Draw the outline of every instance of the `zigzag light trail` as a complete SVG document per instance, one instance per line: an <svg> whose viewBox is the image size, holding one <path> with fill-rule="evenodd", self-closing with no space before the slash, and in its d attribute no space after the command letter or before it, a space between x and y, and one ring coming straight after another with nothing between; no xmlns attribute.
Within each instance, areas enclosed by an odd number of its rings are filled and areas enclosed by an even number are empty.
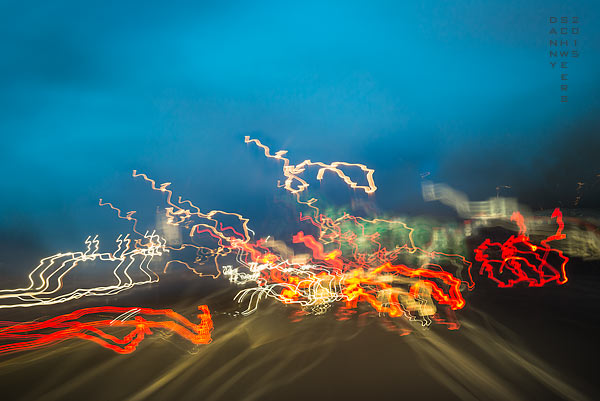
<svg viewBox="0 0 600 401"><path fill-rule="evenodd" d="M157 282L160 278L148 267L155 256L160 256L164 251L164 240L154 233L143 235L145 242L140 239L135 240L133 245L129 235L119 236L116 241L118 245L117 249L114 253L104 252L99 252L99 241L97 237L86 239L87 250L83 252L77 252L61 253L50 256L41 260L39 265L28 275L30 286L22 288L0 290L0 302L8 302L0 304L0 309L23 307L30 307L62 303L88 296L114 295L137 286ZM69 274L82 263L91 263L96 261L109 262L118 262L112 271L117 282L113 285L79 288L67 293L58 293L63 287L64 281L69 279ZM130 274L136 265L146 279L142 280L134 280Z"/></svg>
<svg viewBox="0 0 600 401"><path fill-rule="evenodd" d="M0 322L0 340L7 341L18 341L0 346L0 354L39 348L55 344L70 339L81 339L93 342L117 353L126 354L135 351L140 343L149 335L153 334L152 330L161 330L175 333L194 344L207 344L211 342L211 333L213 326L210 312L207 306L198 306L200 323L194 324L184 317L169 309L158 310L146 308L135 308L135 318L129 319L132 312L131 308L115 307L99 307L83 309L40 322L17 323L11 322ZM104 330L122 328L123 327L132 329L129 333L122 337L118 337ZM121 313L115 319L87 320L90 316ZM165 320L154 320L162 316ZM150 316L149 320L143 316ZM54 330L50 334L47 330Z"/></svg>
<svg viewBox="0 0 600 401"><path fill-rule="evenodd" d="M145 174L134 170L132 176L148 182L152 190L165 195L164 217L167 225L182 228L187 237L179 246L172 245L155 233L139 233L136 211L123 212L111 203L100 200L99 205L109 207L117 213L117 217L133 223L132 230L139 238L132 241L128 235L117 237L118 249L113 253L100 253L98 237L86 239L86 252L61 253L43 259L30 274L28 287L0 290L0 308L33 307L74 301L85 296L114 295L139 285L157 283L160 277L149 268L154 257L169 253L171 259L162 266L162 274L168 274L169 266L181 264L199 277L224 278L234 285L247 287L239 291L233 300L246 305L243 315L254 313L266 298L299 307L303 314L323 315L337 304L342 320L365 305L388 319L406 319L428 327L434 322L445 325L449 329L458 329L460 324L454 313L466 306L465 292L475 288L471 272L472 263L459 253L437 250L434 238L427 247L416 246L415 230L402 220L358 217L345 212L340 217L329 216L317 207L317 198L301 199L311 184L305 176L311 168L318 168L315 179L322 180L326 171L333 173L349 187L369 195L375 193L374 170L362 164L342 162L324 163L307 160L293 165L283 149L274 153L257 139L245 138L245 143L258 146L267 158L283 162L284 185L280 185L307 213L300 212L297 221L315 232L315 236L298 228L288 241L272 238L256 239L248 218L238 213L219 210L204 212L191 201L175 195L169 182L158 184ZM153 310L139 306L128 308L107 307L85 309L38 323L2 322L0 340L22 340L0 346L0 353L43 347L71 338L78 338L95 342L118 353L131 353L152 329L172 331L195 344L209 343L212 324L207 306L202 308L201 325L195 325L171 310ZM516 211L511 218L519 226L519 234L502 244L486 239L475 251L475 260L481 264L480 273L505 288L525 281L531 286L542 286L552 281L563 285L567 280L565 268L568 258L547 243L565 238L562 214L557 208L552 215L560 228L536 246L527 235L524 217ZM64 294L59 293L68 274L81 263L93 261L118 262L112 272L117 284L77 289ZM444 186L425 185L424 192L425 200L441 200L468 216L493 209L493 202L469 203L464 196ZM117 338L102 330L106 328L127 326L132 329L124 338ZM348 168L361 170L366 184L361 185L343 171ZM194 249L198 257L192 262L178 258L177 252ZM109 320L79 321L98 313L118 314ZM504 282L498 278L495 271L509 270L517 278ZM134 280L129 273L135 264L146 280ZM553 267L547 259L553 253L561 260L560 268ZM202 264L211 259L217 273L206 272ZM168 321L146 320L142 315L168 317ZM502 258L495 259L488 256L493 248L498 248ZM195 240L212 240L213 246L199 245ZM305 248L305 252L296 255L291 245ZM234 257L238 266L220 262ZM225 218L234 218L236 225L225 224ZM524 267L536 273L537 277L529 277ZM44 329L57 330L51 334L39 334ZM411 330L403 329L400 334L408 334Z"/></svg>

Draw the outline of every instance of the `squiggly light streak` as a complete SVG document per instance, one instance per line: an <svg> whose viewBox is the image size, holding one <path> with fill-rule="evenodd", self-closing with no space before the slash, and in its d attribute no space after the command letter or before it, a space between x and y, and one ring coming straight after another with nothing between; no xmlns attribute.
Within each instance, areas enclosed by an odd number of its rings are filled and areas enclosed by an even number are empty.
<svg viewBox="0 0 600 401"><path fill-rule="evenodd" d="M534 287L540 287L551 281L556 281L559 285L564 284L568 281L565 268L569 258L565 256L562 251L550 247L547 242L565 239L566 235L562 233L564 226L561 211L557 207L550 218L555 218L558 225L556 233L541 241L541 245L534 245L526 234L527 228L523 217L519 212L515 212L511 218L519 228L518 235L512 236L503 243L492 242L487 238L475 251L475 260L481 263L480 274L487 273L487 277L496 282L499 287L511 287L520 282L525 282ZM561 261L558 269L552 266L547 260L551 254L556 254ZM497 248L500 253L500 260L490 257L492 248ZM503 275L506 271L513 277L503 281L498 275ZM533 278L528 272L533 272Z"/></svg>
<svg viewBox="0 0 600 401"><path fill-rule="evenodd" d="M65 315L58 316L42 322L17 323L11 322L0 322L0 341L17 341L11 343L0 345L0 354L34 349L47 346L70 339L78 338L94 342L117 353L126 354L135 351L146 335L154 334L151 329L157 329L175 333L194 344L207 344L211 342L211 332L213 328L213 324L209 309L206 305L198 306L200 323L194 324L184 317L170 309L164 309L158 310L146 308L137 308L133 309L138 314L134 319L128 320L131 316L125 316L131 313L132 308L114 307L99 307L82 309ZM130 332L121 338L103 331L120 327L132 328ZM120 314L117 318L89 321L81 321L86 318L97 314ZM167 320L154 320L156 317L163 317ZM141 315L153 317L148 319ZM49 334L48 330L56 330Z"/></svg>
<svg viewBox="0 0 600 401"><path fill-rule="evenodd" d="M308 182L299 177L308 167L316 166L320 167L316 176L317 180L322 180L325 172L330 171L334 173L346 183L350 188L363 190L366 194L373 194L377 189L374 183L373 175L375 170L369 168L361 164L342 162L334 162L330 164L306 160L296 165L292 165L289 159L282 157L288 152L285 150L281 150L272 155L269 148L257 139L252 139L248 136L245 136L245 143L253 143L262 148L266 157L284 161L283 173L286 178L283 187L292 194L298 194L304 191L310 186ZM365 177L367 181L367 185L360 185L349 178L339 167L357 167L365 173ZM295 181L298 182L296 189L293 186Z"/></svg>
<svg viewBox="0 0 600 401"><path fill-rule="evenodd" d="M114 295L138 285L148 284L156 282L160 279L148 266L155 256L160 256L164 251L164 240L154 233L147 233L143 236L146 242L142 244L141 239L135 240L133 245L128 233L124 238L121 234L117 239L118 247L114 253L105 252L99 253L99 241L96 235L94 238L88 237L85 242L87 246L86 252L77 252L61 253L42 259L37 267L28 276L30 285L22 288L0 290L0 302L13 301L0 304L0 309L20 307L29 307L62 303L88 296ZM78 288L68 293L60 294L59 292L63 287L63 283L68 274L82 262L99 261L119 262L112 272L118 282L114 285L85 288ZM142 280L134 280L129 274L133 266L137 266L138 270L148 279Z"/></svg>
<svg viewBox="0 0 600 401"><path fill-rule="evenodd" d="M253 313L262 299L271 298L286 304L297 304L315 314L325 313L335 302L343 302L342 315L356 310L359 303L368 304L378 313L394 318L402 317L428 325L433 321L445 324L452 330L459 327L451 312L466 306L461 290L475 287L470 270L472 264L459 254L435 251L430 244L427 250L416 246L413 236L415 230L400 220L367 219L344 213L341 217L333 218L320 211L314 198L304 201L299 196L310 186L301 176L309 167L318 167L316 178L321 181L326 171L333 172L351 188L371 194L377 190L373 178L374 170L360 164L341 162L325 163L306 160L296 165L291 164L284 150L271 154L270 149L258 140L245 136L245 142L254 144L263 150L266 157L283 161L284 189L294 196L297 202L311 210L312 215L300 214L299 222L309 222L319 232L316 237L300 231L292 237L292 243L305 245L313 254L296 255L283 241L251 239L254 233L248 226L249 220L240 214L216 210L204 213L190 201L179 197L176 203L169 182L158 184L146 175L135 170L132 175L150 183L152 190L166 194L165 223L186 228L191 241L203 234L217 242L214 248L184 242L176 247L166 245L166 239L137 232L136 210L124 213L112 204L101 199L99 205L115 209L118 218L133 221L133 231L149 241L144 245L139 238L132 249L129 237L116 239L120 246L114 254L98 252L98 238L86 240L87 250L83 253L58 254L44 259L29 276L30 287L0 291L0 299L18 299L21 303L4 304L0 308L45 305L67 301L90 295L112 295L136 285L158 281L158 276L149 269L148 264L154 255L191 248L196 250L195 266L213 258L218 274L206 274L187 262L177 259L169 260L164 267L165 274L170 264L182 264L199 276L219 277L222 273L231 283L242 285L253 283L257 286L240 291L235 298L238 302L249 302L243 314ZM550 248L548 242L564 239L562 215L557 208L552 216L559 225L557 232L541 242L540 246L532 244L525 234L526 228L523 216L516 211L511 218L519 227L519 235L502 244L485 242L476 250L476 258L491 278L502 284L493 274L491 263L501 263L518 276L505 287L524 280L537 287L555 279L560 284L566 282L565 265L568 260L561 251ZM54 318L58 325L43 328L67 328L56 335L30 335L36 339L23 344L23 348L35 347L73 337L85 338L122 353L133 351L151 327L166 328L194 341L200 341L185 331L164 322L149 322L138 314L153 314L150 309L111 308L104 311L123 312L112 320L84 323L71 321L81 316L76 313ZM425 183L422 189L425 200L439 200L456 208L459 214L484 219L503 216L517 205L516 201L497 198L484 202L469 202L465 196L445 186ZM67 294L55 295L62 287L63 277L81 261L96 260L120 261L113 273L118 281L117 285L76 290ZM404 232L402 239L388 250L377 229L381 225L387 225L389 230ZM105 325L113 326L136 326L123 340L109 335L98 328ZM149 279L135 282L127 272L137 256L143 257L138 267ZM368 185L360 185L343 172L343 168L359 168L364 174ZM240 268L227 265L220 269L218 258L236 254ZM564 260L559 271L545 261L552 251ZM485 253L489 247L501 247L503 260L490 260ZM0 335L37 327L23 324L0 330ZM521 269L523 263L540 275L539 279L529 278ZM457 269L454 274L443 269L441 259L449 260ZM534 255L540 266L535 266L517 253ZM438 314L438 305L450 311L448 320ZM225 225L223 219L230 217L236 219L240 226ZM20 349L21 345L10 345L5 348L0 347L0 353ZM416 268L397 261L401 258L409 258ZM129 263L123 270L124 280L117 272L128 259ZM101 308L93 308L83 314L99 312ZM551 275L543 274L543 266L552 271ZM206 313L212 330L212 322L207 308ZM523 251L516 246L527 246L529 251ZM56 279L56 285L51 288L50 279ZM247 268L249 272L240 271L241 267Z"/></svg>

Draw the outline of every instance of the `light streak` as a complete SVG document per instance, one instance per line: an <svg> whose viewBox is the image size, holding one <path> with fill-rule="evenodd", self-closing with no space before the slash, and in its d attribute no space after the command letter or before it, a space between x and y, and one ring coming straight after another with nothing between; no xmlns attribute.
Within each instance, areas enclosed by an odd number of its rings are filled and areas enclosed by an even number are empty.
<svg viewBox="0 0 600 401"><path fill-rule="evenodd" d="M209 276L216 279L221 275L218 258L229 254L232 248L231 244L243 244L250 241L252 231L248 226L249 220L240 214L218 210L213 210L205 214L189 200L183 200L179 195L177 203L172 202L173 193L168 187L172 184L168 182L159 185L145 174L138 173L135 169L132 174L134 178L139 177L150 183L152 189L166 194L166 203L170 206L165 208L168 224L181 225L189 229L188 234L192 241L197 234L205 232L217 240L218 247L210 252L217 270L217 274L206 274L198 271L185 262L181 261L173 261L169 263L181 263L200 276ZM237 219L241 226L240 231L236 231L233 227L224 227L223 222L219 220L218 216L231 216ZM199 247L193 244L183 244L177 248L169 246L165 248L172 250L179 250L190 247L209 249L204 247ZM198 222L193 219L199 218L203 222ZM180 205L189 205L189 208L185 208ZM225 231L231 231L232 234L225 234Z"/></svg>
<svg viewBox="0 0 600 401"><path fill-rule="evenodd" d="M569 258L564 255L562 251L550 247L549 242L565 239L566 235L562 233L564 226L562 214L557 207L551 217L556 220L558 227L556 233L541 241L540 245L533 244L526 234L527 229L524 218L518 211L511 216L511 221L515 222L519 228L518 236L513 235L503 243L493 242L487 238L475 251L475 260L481 263L480 275L486 273L488 278L497 283L499 287L511 287L523 281L532 287L540 287L555 280L558 285L565 284L568 280L565 269ZM560 267L556 268L547 259L554 254L560 262ZM495 258L491 256L495 250L500 255Z"/></svg>
<svg viewBox="0 0 600 401"><path fill-rule="evenodd" d="M184 317L170 309L163 309L157 310L148 308L98 307L82 309L39 322L16 323L12 322L0 322L0 342L14 341L0 345L0 354L36 349L52 345L70 339L81 339L93 342L117 353L126 354L135 351L140 343L149 335L153 334L152 330L162 330L175 333L194 344L207 344L211 342L211 332L214 325L207 305L198 306L200 323L194 324ZM122 337L104 331L115 328L129 328L130 332ZM87 320L102 314L121 314L113 319ZM137 315L131 320L132 309ZM160 317L164 320L154 320Z"/></svg>
<svg viewBox="0 0 600 401"><path fill-rule="evenodd" d="M133 316L139 313L141 309L137 308L133 308L128 311L123 313L120 315L116 317L111 321L110 325L113 325L115 321L120 320L120 321L124 321L128 318Z"/></svg>
<svg viewBox="0 0 600 401"><path fill-rule="evenodd" d="M316 176L317 180L322 180L325 172L329 171L334 173L346 183L350 188L363 190L366 194L373 194L377 189L374 183L373 175L375 170L369 168L361 164L342 162L337 161L330 164L306 160L296 165L291 164L289 159L283 156L287 154L287 150L281 150L272 155L269 148L257 139L252 139L248 136L245 136L245 143L252 143L264 150L265 157L283 161L283 173L286 178L283 187L292 194L297 194L303 192L310 186L307 181L298 176L305 172L306 168L316 166L320 167ZM367 185L360 185L349 178L339 167L358 167L365 175Z"/></svg>
<svg viewBox="0 0 600 401"><path fill-rule="evenodd" d="M167 247L171 252L193 247L206 258L212 258L218 273L214 276L198 270L197 265L204 262L196 260L193 265L183 260L174 259L166 263L164 273L170 265L181 264L199 276L219 277L223 273L232 284L245 285L254 283L256 287L244 289L234 298L239 302L248 302L244 315L256 311L260 300L271 298L286 304L296 304L315 313L323 313L336 302L343 301L347 309L357 308L359 302L370 304L378 312L394 317L404 316L415 321L414 312L424 324L440 319L435 304L455 309L464 308L465 301L460 292L465 288L472 289L474 285L470 272L471 264L462 255L422 249L416 246L413 238L414 230L401 220L367 219L344 213L341 217L332 218L321 212L315 205L316 199L301 201L298 195L309 186L298 175L307 167L320 166L317 178L321 179L325 171L334 171L349 187L371 193L376 190L373 180L373 171L362 165L337 162L328 165L306 161L293 167L285 156L286 150L274 154L258 140L245 137L246 143L254 143L263 149L267 157L283 160L286 179L284 188L294 196L298 203L312 209L312 215L301 215L299 220L311 223L318 231L318 236L308 235L301 231L292 237L292 243L303 244L312 252L312 256L304 254L297 255L282 241L276 241L270 235L264 240L252 240L248 226L249 220L240 214L215 210L205 214L189 200L184 200L179 196L176 203L169 182L158 184L146 175L134 171L133 176L142 178L150 183L152 190L166 193L165 215L169 224L187 226L189 239L193 241L201 234L216 241L215 249L184 242L179 247ZM387 225L389 229L403 232L401 241L388 248L381 243L378 225ZM368 186L360 186L339 170L340 166L358 166L366 174ZM458 274L466 270L467 274L464 280L446 271L435 261L451 260ZM227 265L220 269L217 258L235 254L240 267ZM240 224L239 230L222 222L220 216L233 216ZM420 267L414 268L393 262L407 256Z"/></svg>
<svg viewBox="0 0 600 401"><path fill-rule="evenodd" d="M42 259L37 267L28 275L29 283L28 287L0 290L0 309L22 307L28 307L57 304L79 299L86 296L101 296L114 295L137 286L157 282L160 278L148 267L155 256L160 256L165 252L163 240L153 232L143 234L143 239L131 240L128 234L117 238L117 249L114 253L106 252L99 252L99 241L97 237L88 237L85 242L88 248L83 252L77 252L59 253ZM117 281L113 285L78 288L65 293L60 293L69 274L82 263L91 263L94 262L117 262L111 273ZM133 269L142 274L143 279L133 279L131 276Z"/></svg>
<svg viewBox="0 0 600 401"><path fill-rule="evenodd" d="M505 198L497 196L484 201L480 201L474 202L469 200L465 194L455 190L445 184L434 184L427 181L422 183L422 193L424 201L439 201L444 204L453 207L461 217L482 219L505 218L509 216L516 211L523 209L514 198Z"/></svg>
<svg viewBox="0 0 600 401"><path fill-rule="evenodd" d="M99 199L99 206L109 206L109 207L117 212L117 217L120 219L128 220L129 221L133 221L133 225L132 230L137 234L141 236L143 236L144 235L139 232L138 232L136 228L137 226L138 220L132 216L137 212L135 211L130 211L126 213L126 214L122 216L122 211L118 208L113 205L109 202L104 202L104 204L102 199Z"/></svg>
<svg viewBox="0 0 600 401"><path fill-rule="evenodd" d="M173 265L183 265L198 277L226 278L231 284L248 286L237 293L234 300L247 305L242 315L254 313L263 300L269 299L302 308L294 315L323 314L338 304L337 318L346 319L365 305L370 312L361 312L359 316L378 315L392 319L401 318L427 326L433 323L444 324L449 329L457 329L459 324L453 312L466 306L463 292L475 287L471 272L472 263L460 254L464 248L448 244L455 233L460 241L473 230L468 221L463 230L432 227L430 240L424 246L414 238L424 230L411 227L404 220L356 217L348 213L324 213L316 205L317 199L302 200L299 195L309 189L309 183L301 177L309 167L318 167L316 178L322 180L326 171L334 173L350 188L372 195L377 189L373 178L374 170L360 164L341 162L325 163L306 160L294 166L286 156L287 150L273 153L258 140L246 136L245 143L254 144L263 150L266 157L283 162L284 188L307 213L301 212L297 221L305 226L285 242L269 235L264 239L256 239L248 218L238 213L219 210L204 212L191 201L175 195L169 182L159 184L145 174L133 171L132 176L149 183L151 189L165 195L164 215L158 216L163 228L176 228L176 245L153 233L139 233L136 211L124 212L109 202L99 201L99 206L108 206L117 213L117 218L133 222L132 231L141 238L131 240L128 234L117 238L118 247L114 253L100 252L97 236L86 240L87 249L83 252L60 253L43 259L29 275L29 287L0 290L0 309L49 305L76 300L86 296L114 295L138 285L157 282L160 277L149 268L153 258L169 251L172 258L164 263L163 274ZM207 307L202 307L201 324L195 325L168 309L102 307L85 309L38 323L0 323L0 339L21 341L0 346L0 353L45 346L71 338L80 338L92 341L120 353L131 353L152 329L162 329L176 333L195 344L210 342L212 321ZM557 208L552 215L558 225L557 232L535 245L526 234L527 228L516 200L496 197L483 202L470 202L466 196L444 185L423 183L424 200L438 200L455 208L460 215L484 221L508 216L513 211L511 219L519 228L519 233L502 244L487 239L475 251L475 259L482 264L480 272L505 288L524 281L531 286L541 286L552 280L563 285L567 280L565 268L568 258L559 250L550 247L549 242L565 239L562 213ZM112 272L117 284L62 291L64 279L81 263L96 261L117 262ZM344 171L348 168L358 168L363 172L367 185L357 184ZM122 338L106 333L105 328L130 327L131 331ZM100 313L118 314L110 320L87 321L88 317ZM176 253L188 250L196 253L192 263ZM216 274L212 274L199 267L209 261L214 263ZM561 260L560 267L554 268L547 259L552 255ZM221 267L221 259L235 257L237 266L228 263ZM145 316L159 315L172 320L147 320ZM290 246L305 247L307 253L296 253ZM489 256L497 247L502 258L494 259ZM132 279L133 270L142 274L143 279ZM404 336L412 330L404 328L398 332ZM513 275L504 281L506 271ZM46 330L57 330L49 335Z"/></svg>

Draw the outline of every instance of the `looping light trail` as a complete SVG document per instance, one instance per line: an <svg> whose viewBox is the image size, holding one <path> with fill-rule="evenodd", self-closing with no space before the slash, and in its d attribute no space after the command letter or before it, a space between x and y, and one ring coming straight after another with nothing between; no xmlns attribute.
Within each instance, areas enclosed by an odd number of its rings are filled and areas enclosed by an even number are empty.
<svg viewBox="0 0 600 401"><path fill-rule="evenodd" d="M164 194L166 204L159 220L170 229L176 228L177 235L161 237L154 232L142 234L137 228L139 223L135 211L123 212L111 203L100 200L98 204L116 210L118 218L133 222L132 230L139 237L132 241L128 234L117 238L118 249L112 253L100 252L97 236L86 240L87 249L83 252L60 253L43 259L29 275L29 287L0 290L0 309L48 305L75 300L85 296L114 295L138 285L157 282L160 277L149 268L153 258L168 252L171 257L161 268L166 275L170 266L182 265L198 276L217 279L222 275L233 284L248 287L239 291L234 300L246 304L245 315L255 312L263 300L270 299L302 308L294 313L294 320L308 314L324 314L336 304L340 306L335 314L340 319L346 319L365 305L368 311L361 311L359 316L378 315L393 319L402 318L428 326L433 323L444 324L449 329L457 329L460 325L454 313L467 305L463 293L475 287L471 272L472 263L458 251L439 240L440 227L432 227L430 241L416 240L418 231L402 220L358 217L347 213L324 213L316 205L317 199L301 200L300 195L310 186L301 176L310 167L318 167L316 178L321 181L327 171L334 173L350 188L373 194L377 189L373 178L374 170L360 164L341 162L325 163L306 160L296 165L291 164L284 150L273 153L257 139L246 136L245 143L253 143L264 151L265 157L283 161L284 188L303 209L297 223L304 225L285 241L273 238L257 239L249 226L250 220L238 213L219 210L204 212L192 202L174 194L170 182L159 184L145 174L133 171L132 178L142 178L153 190ZM209 343L213 323L207 306L201 306L200 324L194 324L169 309L102 307L84 309L41 322L17 323L0 321L0 340L12 342L0 346L0 353L37 348L73 338L88 340L119 353L133 352L142 340L155 329L176 333L194 344ZM535 245L528 236L524 217L516 210L510 217L520 231L501 244L487 239L475 250L475 260L481 263L480 274L485 274L501 287L510 287L520 282L539 287L553 280L562 285L567 282L565 267L569 259L559 250L550 247L549 242L565 239L562 213L557 208L551 216L558 225L557 232ZM444 185L427 183L422 187L425 200L439 200L454 207L462 216L482 219L503 218L518 205L515 200L492 199L484 202L469 202L466 196ZM112 273L117 282L111 285L63 289L63 283L81 262L117 262ZM344 171L348 168L358 168L364 174L366 185L357 184ZM202 266L208 261L214 262L216 273L206 272ZM129 327L129 332L122 337L107 332ZM110 319L91 320L97 314L112 314ZM235 258L237 265L227 264L221 267L221 260ZM193 262L179 254L195 251ZM409 334L410 328L394 329L402 335ZM181 242L180 228L186 238ZM178 238L170 243L166 238Z"/></svg>
<svg viewBox="0 0 600 401"><path fill-rule="evenodd" d="M565 284L568 280L566 274L566 265L569 259L560 250L551 248L548 242L564 239L566 235L562 233L564 226L562 214L557 207L552 214L551 218L556 219L558 226L556 233L541 241L539 245L534 244L526 234L527 229L524 218L518 211L513 214L511 220L516 223L519 228L518 235L512 236L503 243L493 242L487 238L475 251L475 260L481 263L480 275L486 273L488 278L496 282L499 287L511 287L523 281L532 287L540 287L553 281L560 285ZM553 255L559 262L559 267L553 266L547 259Z"/></svg>

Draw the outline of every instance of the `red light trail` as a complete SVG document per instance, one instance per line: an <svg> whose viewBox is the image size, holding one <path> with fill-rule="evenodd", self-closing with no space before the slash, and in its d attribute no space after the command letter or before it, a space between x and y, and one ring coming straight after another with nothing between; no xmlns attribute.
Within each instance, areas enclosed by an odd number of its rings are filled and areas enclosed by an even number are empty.
<svg viewBox="0 0 600 401"><path fill-rule="evenodd" d="M551 216L557 222L558 226L556 233L541 241L539 245L535 245L526 234L527 230L523 216L518 212L513 213L511 220L516 223L519 228L518 235L512 236L503 243L493 242L488 238L475 249L475 260L481 263L480 275L486 273L488 278L496 282L499 287L511 287L523 281L532 287L540 287L555 280L559 285L564 284L568 281L565 268L569 258L564 255L562 251L550 247L549 242L563 239L567 236L562 233L564 226L562 213L557 207ZM555 255L556 259L560 261L558 267L553 266L548 260L551 255ZM494 251L500 256L495 258L491 256Z"/></svg>
<svg viewBox="0 0 600 401"><path fill-rule="evenodd" d="M0 345L0 354L39 348L55 344L70 339L81 339L93 342L117 353L126 354L135 351L140 343L149 335L153 334L153 330L162 330L175 333L194 344L207 344L211 342L212 320L208 306L198 306L200 323L195 324L172 310L168 309L155 310L147 308L97 307L78 310L68 314L58 316L44 321L20 323L10 322L0 322L0 341L16 341L6 344ZM114 330L120 328L127 328L131 330L121 337L109 333L105 330ZM108 314L119 315L111 319L107 318L99 320L86 320L95 316ZM153 320L157 318L162 318L165 320Z"/></svg>
<svg viewBox="0 0 600 401"><path fill-rule="evenodd" d="M338 319L345 319L363 305L388 318L405 318L427 326L435 322L455 330L460 326L453 312L466 307L464 292L476 287L471 274L472 263L464 256L440 247L434 234L425 247L416 246L414 229L402 220L358 217L344 212L336 217L323 213L317 206L315 197L303 202L299 197L310 185L301 175L310 167L318 167L316 179L321 181L326 171L333 172L351 188L370 194L376 192L373 176L374 170L362 164L335 162L329 164L307 160L293 166L283 150L273 153L258 140L246 137L245 142L260 147L267 158L283 161L284 187L305 210L299 214L298 223L309 226L289 238L291 244L306 248L309 253L296 254L287 242L270 237L255 240L255 233L249 226L250 220L238 213L219 210L204 212L190 201L174 195L169 182L158 184L145 174L133 170L133 177L149 182L152 190L166 194L163 218L167 225L182 229L188 238L175 246L157 235L139 232L136 211L123 212L111 203L100 200L99 205L115 209L118 218L133 222L133 232L141 238L131 241L128 236L118 239L119 248L113 253L98 253L98 239L88 240L87 252L60 254L44 259L30 275L30 287L0 291L0 299L10 299L12 303L0 304L0 308L47 305L69 301L92 295L113 295L137 285L159 282L159 277L148 266L153 257L168 253L171 257L161 269L164 275L170 265L181 264L198 276L216 279L223 276L235 285L254 286L240 290L234 299L247 304L245 315L255 312L261 300L269 298L302 308L294 313L295 318L311 314L325 314L334 304L339 305ZM82 309L41 322L0 322L0 341L9 342L0 346L0 354L43 347L76 338L94 342L117 353L132 353L143 340L155 330L175 333L194 344L206 344L211 341L212 319L207 306L200 306L199 324L195 324L170 309L107 307ZM568 259L561 250L552 248L548 243L566 238L562 213L557 208L551 216L559 227L555 233L535 244L529 238L524 216L515 211L510 218L518 227L518 234L501 243L487 239L474 250L475 261L481 263L480 272L504 288L523 282L537 288L555 280L557 284L567 283L566 266ZM116 285L78 289L66 294L59 294L64 276L80 262L97 259L119 262L112 274L118 279ZM502 217L491 212L498 200L478 203L468 202L466 197L442 185L423 187L427 199L440 199L467 216ZM148 277L141 281L133 281L127 273L137 255L139 268ZM359 185L344 172L345 168L357 168L364 173L366 185ZM196 259L191 263L176 254L188 249L196 251ZM212 259L217 273L206 272L202 265ZM126 328L130 331L120 337L111 332ZM212 242L212 246L198 245L199 239ZM111 319L96 317L105 314L119 315ZM234 256L238 266L227 264ZM408 334L411 330L403 328L401 334ZM439 227L433 227L433 234L439 233ZM57 283L51 286L55 276Z"/></svg>

